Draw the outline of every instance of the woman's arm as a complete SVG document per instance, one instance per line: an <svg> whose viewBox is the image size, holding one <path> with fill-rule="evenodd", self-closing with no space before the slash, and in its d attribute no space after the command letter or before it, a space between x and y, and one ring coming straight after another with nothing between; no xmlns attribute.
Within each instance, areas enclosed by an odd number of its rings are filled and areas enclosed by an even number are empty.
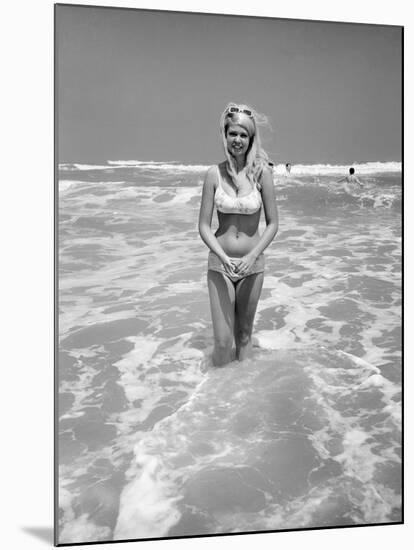
<svg viewBox="0 0 414 550"><path fill-rule="evenodd" d="M258 242L249 253L242 257L235 269L236 274L242 274L249 271L254 264L257 258L273 240L278 230L278 214L274 189L274 184L271 172L267 168L263 172L261 179L262 190L261 191L266 223L266 227Z"/></svg>
<svg viewBox="0 0 414 550"><path fill-rule="evenodd" d="M278 214L274 189L274 184L272 174L270 170L266 168L263 172L261 179L261 184L262 188L261 192L262 196L266 224L266 228L261 236L259 241L249 254L253 255L256 258L266 249L273 240L278 230L279 223Z"/></svg>
<svg viewBox="0 0 414 550"><path fill-rule="evenodd" d="M214 206L215 183L217 171L215 167L210 167L206 175L203 187L201 203L199 215L199 222L198 226L200 235L205 244L219 257L221 261L227 260L227 256L224 252L213 232L211 228L211 224Z"/></svg>

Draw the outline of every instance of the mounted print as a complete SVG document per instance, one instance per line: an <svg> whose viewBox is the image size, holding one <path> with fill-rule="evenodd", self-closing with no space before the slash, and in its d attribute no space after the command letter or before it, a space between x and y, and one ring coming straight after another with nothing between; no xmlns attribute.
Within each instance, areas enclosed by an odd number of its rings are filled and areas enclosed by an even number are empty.
<svg viewBox="0 0 414 550"><path fill-rule="evenodd" d="M402 523L401 396L402 372L402 27L59 4L55 5L56 323L55 543L61 545Z"/></svg>

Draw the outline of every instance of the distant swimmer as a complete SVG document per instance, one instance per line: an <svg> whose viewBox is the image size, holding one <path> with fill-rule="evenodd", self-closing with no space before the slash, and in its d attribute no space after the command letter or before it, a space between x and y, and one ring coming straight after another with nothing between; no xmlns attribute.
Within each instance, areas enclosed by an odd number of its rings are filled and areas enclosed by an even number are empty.
<svg viewBox="0 0 414 550"><path fill-rule="evenodd" d="M352 193L352 192L355 188L355 184L358 184L361 189L364 185L355 174L355 170L352 166L350 169L349 167L349 175L346 176L340 179L337 183L341 183L344 182L344 188L347 193Z"/></svg>
<svg viewBox="0 0 414 550"><path fill-rule="evenodd" d="M291 170L291 165L290 163L286 163L285 167L287 174L290 174Z"/></svg>

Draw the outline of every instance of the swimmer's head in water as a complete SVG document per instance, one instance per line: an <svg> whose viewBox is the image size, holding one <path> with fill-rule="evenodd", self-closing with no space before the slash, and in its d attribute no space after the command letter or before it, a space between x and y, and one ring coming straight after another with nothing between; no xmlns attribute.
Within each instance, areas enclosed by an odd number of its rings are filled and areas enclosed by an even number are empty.
<svg viewBox="0 0 414 550"><path fill-rule="evenodd" d="M355 172L355 169L352 167L350 169L349 167L349 172L352 176Z"/></svg>
<svg viewBox="0 0 414 550"><path fill-rule="evenodd" d="M286 164L285 166L287 171L290 172L291 168L291 164L290 163L286 163Z"/></svg>
<svg viewBox="0 0 414 550"><path fill-rule="evenodd" d="M263 162L267 164L268 158L267 153L262 149L261 144L258 126L268 124L267 118L259 113L249 106L244 104L229 103L224 110L220 118L220 130L229 173L235 183L237 174L235 160L228 148L227 143L227 133L230 126L235 125L244 128L248 134L250 139L245 159L246 171L247 177L252 181L256 181L259 173L258 169ZM261 170L264 170L262 165Z"/></svg>

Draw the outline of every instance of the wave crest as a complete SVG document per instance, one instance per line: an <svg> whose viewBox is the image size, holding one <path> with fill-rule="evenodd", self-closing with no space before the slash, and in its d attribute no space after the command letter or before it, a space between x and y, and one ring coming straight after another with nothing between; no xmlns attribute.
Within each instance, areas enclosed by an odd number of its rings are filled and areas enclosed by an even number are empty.
<svg viewBox="0 0 414 550"><path fill-rule="evenodd" d="M109 160L104 164L61 163L59 166L59 171L70 171L132 169L137 169L158 171L181 172L202 172L208 169L210 165L196 164L185 164L178 161L167 161ZM391 162L380 162L350 163L346 165L320 164L296 164L292 166L291 175L342 175L347 173L350 166L353 166L358 174L396 173L401 172L402 167L401 162L389 161ZM274 167L274 173L278 175L286 175L285 164L279 164Z"/></svg>

